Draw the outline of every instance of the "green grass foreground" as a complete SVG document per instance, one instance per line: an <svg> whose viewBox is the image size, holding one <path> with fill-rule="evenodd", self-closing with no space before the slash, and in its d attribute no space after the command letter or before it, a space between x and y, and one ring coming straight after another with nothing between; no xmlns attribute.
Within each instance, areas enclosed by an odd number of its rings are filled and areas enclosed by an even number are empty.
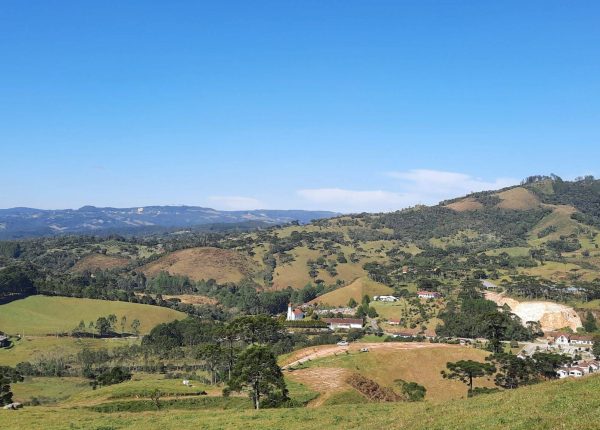
<svg viewBox="0 0 600 430"><path fill-rule="evenodd" d="M427 402L414 404L400 403L327 406L319 408L274 409L257 411L249 410L199 410L165 409L160 411L101 413L82 408L75 409L40 407L31 407L17 411L0 411L0 421L3 429L84 429L88 430L129 429L151 430L166 429L295 429L316 428L358 429L365 428L410 429L566 429L575 428L579 430L597 429L600 421L600 376L593 376L579 380L556 381L510 391L464 400L457 400L435 405Z"/></svg>

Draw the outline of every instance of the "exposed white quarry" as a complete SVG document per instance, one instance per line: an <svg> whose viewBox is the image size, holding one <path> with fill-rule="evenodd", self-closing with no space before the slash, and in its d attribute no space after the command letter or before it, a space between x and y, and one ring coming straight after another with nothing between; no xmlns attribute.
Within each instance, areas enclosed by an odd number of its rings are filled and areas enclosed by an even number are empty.
<svg viewBox="0 0 600 430"><path fill-rule="evenodd" d="M520 302L497 293L488 292L485 295L487 299L495 302L500 306L506 304L511 308L511 312L520 317L524 325L529 321L539 321L544 331L551 331L560 329L565 327L569 327L574 330L583 325L580 318L573 308L565 305L546 301L542 301Z"/></svg>

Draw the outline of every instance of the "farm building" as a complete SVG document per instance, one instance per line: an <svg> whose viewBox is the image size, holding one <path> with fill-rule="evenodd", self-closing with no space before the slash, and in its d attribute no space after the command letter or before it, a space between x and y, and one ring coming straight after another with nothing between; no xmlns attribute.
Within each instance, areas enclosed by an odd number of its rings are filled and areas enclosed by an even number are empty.
<svg viewBox="0 0 600 430"><path fill-rule="evenodd" d="M8 337L4 335L0 335L0 348L7 347L8 347L10 342L9 341Z"/></svg>
<svg viewBox="0 0 600 430"><path fill-rule="evenodd" d="M323 321L327 324L329 329L333 330L342 329L361 329L363 325L363 319L347 318L324 318Z"/></svg>
<svg viewBox="0 0 600 430"><path fill-rule="evenodd" d="M400 320L398 319L389 319L388 322L389 325L400 325Z"/></svg>
<svg viewBox="0 0 600 430"><path fill-rule="evenodd" d="M437 292L425 291L420 291L416 293L419 298L430 299L436 299L442 296L441 295L441 294Z"/></svg>
<svg viewBox="0 0 600 430"><path fill-rule="evenodd" d="M373 297L374 302L375 301L386 302L394 302L399 300L397 297L388 295L377 295Z"/></svg>
<svg viewBox="0 0 600 430"><path fill-rule="evenodd" d="M292 304L291 303L288 305L287 318L285 318L289 321L293 321L300 320L304 319L304 312L300 309L297 308L295 309L292 308Z"/></svg>

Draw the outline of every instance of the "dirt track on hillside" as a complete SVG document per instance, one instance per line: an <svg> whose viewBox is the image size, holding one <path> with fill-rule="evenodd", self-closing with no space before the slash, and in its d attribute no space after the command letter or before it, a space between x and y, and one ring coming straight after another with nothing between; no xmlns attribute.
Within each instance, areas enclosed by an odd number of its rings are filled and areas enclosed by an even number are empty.
<svg viewBox="0 0 600 430"><path fill-rule="evenodd" d="M281 369L297 366L305 362L328 356L346 354L346 351L351 352L357 352L362 348L367 348L370 350L409 350L425 348L447 348L451 346L444 344L437 344L417 342L387 342L383 343L353 343L346 347L342 347L335 345L325 345L306 348L298 351L287 359Z"/></svg>

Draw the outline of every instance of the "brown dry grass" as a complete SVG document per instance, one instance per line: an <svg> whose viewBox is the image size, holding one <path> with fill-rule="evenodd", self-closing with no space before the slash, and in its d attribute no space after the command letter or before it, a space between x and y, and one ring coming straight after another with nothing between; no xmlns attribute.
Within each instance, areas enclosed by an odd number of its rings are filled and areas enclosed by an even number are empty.
<svg viewBox="0 0 600 430"><path fill-rule="evenodd" d="M383 284L373 281L366 277L363 277L358 279L346 286L335 290L318 297L309 303L318 303L327 304L331 306L346 306L351 298L360 303L365 294L372 298L375 295L388 295L393 293L393 289Z"/></svg>
<svg viewBox="0 0 600 430"><path fill-rule="evenodd" d="M210 305L214 305L218 303L216 299L205 296L188 294L183 294L179 295L162 295L163 299L167 300L171 298L176 298L182 301L180 303L198 305L203 305L207 304Z"/></svg>
<svg viewBox="0 0 600 430"><path fill-rule="evenodd" d="M483 209L483 204L482 204L473 198L469 197L450 204L446 205L447 208L454 210L458 212L472 211L476 210Z"/></svg>
<svg viewBox="0 0 600 430"><path fill-rule="evenodd" d="M524 210L533 209L540 206L540 201L533 193L526 189L521 187L518 187L499 193L498 196L502 201L498 205L498 207L503 209Z"/></svg>
<svg viewBox="0 0 600 430"><path fill-rule="evenodd" d="M342 368L331 368L320 368L302 369L295 371L287 376L291 380L305 385L309 388L319 393L319 396L308 404L309 407L317 407L321 406L331 397L336 394L353 388L345 380L353 373L350 370Z"/></svg>
<svg viewBox="0 0 600 430"><path fill-rule="evenodd" d="M316 357L305 363L309 370L325 367L338 368L345 368L371 379L385 387L397 388L393 382L397 379L419 383L427 388L427 399L435 402L466 397L467 390L465 384L455 381L443 379L440 372L446 368L447 362L454 362L460 360L473 360L482 362L489 353L481 350L453 345L422 343L388 343L352 344L348 354L338 347L337 355L326 354L330 349L320 349ZM494 387L493 381L485 378L478 378L475 382L475 386L481 386ZM361 353L356 350L366 346L370 349L369 353ZM303 358L311 358L310 354Z"/></svg>
<svg viewBox="0 0 600 430"><path fill-rule="evenodd" d="M102 254L90 254L77 262L70 271L76 273L80 273L87 270L92 271L99 269L106 270L124 267L131 261L126 258L106 255Z"/></svg>
<svg viewBox="0 0 600 430"><path fill-rule="evenodd" d="M250 258L236 251L209 247L200 247L181 250L173 252L143 267L143 271L147 276L152 277L163 271L176 275L187 276L194 281L213 279L220 283L231 282L238 282L246 276L251 276L255 270L257 263Z"/></svg>

